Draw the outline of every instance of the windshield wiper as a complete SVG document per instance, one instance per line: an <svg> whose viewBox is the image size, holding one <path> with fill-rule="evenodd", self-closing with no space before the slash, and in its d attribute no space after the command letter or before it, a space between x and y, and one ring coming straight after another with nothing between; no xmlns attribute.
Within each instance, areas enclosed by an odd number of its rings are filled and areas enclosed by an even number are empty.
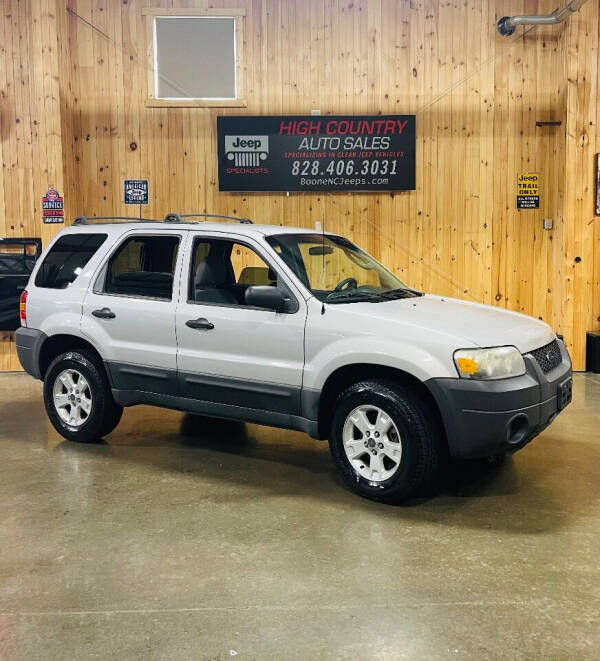
<svg viewBox="0 0 600 661"><path fill-rule="evenodd" d="M352 292L339 293L332 297L333 292L328 295L323 302L329 303L346 302L371 302L375 300L381 300L379 294L374 292L358 292L354 291Z"/></svg>
<svg viewBox="0 0 600 661"><path fill-rule="evenodd" d="M425 295L419 291L406 288L397 288L383 292L361 292L356 290L349 292L340 293L333 296L334 292L330 293L325 299L326 303L349 302L379 302L393 300L415 296L416 297Z"/></svg>
<svg viewBox="0 0 600 661"><path fill-rule="evenodd" d="M380 295L390 299L390 300L402 297L402 295L409 294L413 295L417 297L424 296L424 292L422 292L409 288L402 287L404 288L398 288L383 292Z"/></svg>

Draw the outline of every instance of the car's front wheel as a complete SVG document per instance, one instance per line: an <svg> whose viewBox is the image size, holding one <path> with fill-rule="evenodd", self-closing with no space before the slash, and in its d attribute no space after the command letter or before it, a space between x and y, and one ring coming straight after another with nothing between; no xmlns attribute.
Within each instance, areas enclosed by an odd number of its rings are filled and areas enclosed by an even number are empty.
<svg viewBox="0 0 600 661"><path fill-rule="evenodd" d="M111 432L117 425L122 415L122 408L114 402L104 370L95 357L83 351L78 350L64 353L54 359L46 372L44 382L44 402L49 419L59 434L70 440L82 442L92 442Z"/></svg>
<svg viewBox="0 0 600 661"><path fill-rule="evenodd" d="M334 409L329 442L334 461L346 485L363 497L393 504L401 503L418 494L431 482L437 471L441 443L439 426L422 397L403 386L384 380L369 380L353 384L339 395Z"/></svg>

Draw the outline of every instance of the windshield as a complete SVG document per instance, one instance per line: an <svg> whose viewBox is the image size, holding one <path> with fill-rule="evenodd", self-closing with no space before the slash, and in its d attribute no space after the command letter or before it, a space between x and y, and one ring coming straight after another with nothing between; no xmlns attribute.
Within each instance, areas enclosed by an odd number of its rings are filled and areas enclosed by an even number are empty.
<svg viewBox="0 0 600 661"><path fill-rule="evenodd" d="M282 234L266 237L269 243L296 275L319 300L330 303L348 303L362 301L377 302L394 298L413 297L421 294L411 289L372 257L343 237L318 234Z"/></svg>

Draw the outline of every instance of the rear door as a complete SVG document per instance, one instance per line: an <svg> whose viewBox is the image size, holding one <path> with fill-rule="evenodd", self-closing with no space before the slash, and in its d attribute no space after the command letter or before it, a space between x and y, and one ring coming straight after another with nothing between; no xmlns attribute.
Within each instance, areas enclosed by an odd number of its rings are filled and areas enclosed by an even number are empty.
<svg viewBox="0 0 600 661"><path fill-rule="evenodd" d="M291 281L273 266L264 247L255 240L240 236L208 235L204 233L190 233L181 282L180 301L177 311L178 363L181 388L186 397L241 407L294 415L300 413L300 394L304 361L304 330L307 313L306 303ZM252 284L273 286L283 289L288 300L286 313L246 306L244 300L245 289ZM205 261L211 252L222 257L224 264L214 263L210 274L205 267Z"/></svg>
<svg viewBox="0 0 600 661"><path fill-rule="evenodd" d="M174 395L178 393L175 321L178 289L174 284L181 270L182 247L187 233L159 231L154 233L135 230L124 235L105 262L84 300L81 330L100 348L110 373L115 388L127 390L137 390Z"/></svg>

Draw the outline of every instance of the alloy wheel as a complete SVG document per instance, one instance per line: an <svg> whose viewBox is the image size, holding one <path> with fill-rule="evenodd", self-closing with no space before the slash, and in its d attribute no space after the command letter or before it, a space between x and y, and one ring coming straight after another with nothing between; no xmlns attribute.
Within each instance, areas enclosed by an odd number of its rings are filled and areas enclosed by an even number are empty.
<svg viewBox="0 0 600 661"><path fill-rule="evenodd" d="M356 472L362 477L372 482L381 482L389 479L395 474L400 465L402 453L402 445L399 433L391 417L381 408L371 405L361 405L350 412L345 421L342 434L343 445L347 458Z"/></svg>
<svg viewBox="0 0 600 661"><path fill-rule="evenodd" d="M88 419L92 410L92 396L89 384L83 375L75 369L66 369L59 373L55 380L53 388L53 400L56 411L63 422L73 427L81 427Z"/></svg>

